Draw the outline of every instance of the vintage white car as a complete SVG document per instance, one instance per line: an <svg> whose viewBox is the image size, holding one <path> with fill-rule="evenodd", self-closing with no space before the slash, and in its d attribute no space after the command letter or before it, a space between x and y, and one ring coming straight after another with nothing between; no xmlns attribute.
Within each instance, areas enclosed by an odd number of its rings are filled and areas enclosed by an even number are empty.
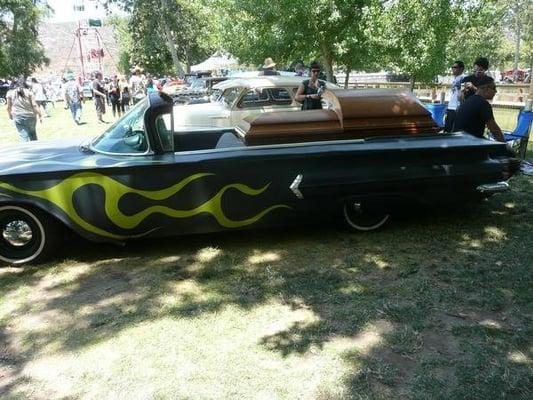
<svg viewBox="0 0 533 400"><path fill-rule="evenodd" d="M295 111L301 109L301 104L295 101L294 97L298 87L303 80L308 79L304 77L270 76L261 76L261 77L229 79L214 86L210 103L192 104L175 107L174 114L175 129L183 130L212 128L219 127L233 127L238 125L240 121L249 116L255 116L261 113L279 111ZM340 89L340 87L330 82L325 82L328 89Z"/></svg>

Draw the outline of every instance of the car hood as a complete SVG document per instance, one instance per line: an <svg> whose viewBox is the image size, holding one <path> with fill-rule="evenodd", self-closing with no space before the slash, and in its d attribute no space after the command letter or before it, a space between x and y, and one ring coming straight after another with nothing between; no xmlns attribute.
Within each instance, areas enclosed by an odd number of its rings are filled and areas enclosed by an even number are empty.
<svg viewBox="0 0 533 400"><path fill-rule="evenodd" d="M2 155L0 159L0 180L5 176L66 171L92 170L102 168L135 165L143 162L147 158L136 156L108 155L83 150L81 146L90 143L91 137L73 137L47 141L37 141L1 147Z"/></svg>

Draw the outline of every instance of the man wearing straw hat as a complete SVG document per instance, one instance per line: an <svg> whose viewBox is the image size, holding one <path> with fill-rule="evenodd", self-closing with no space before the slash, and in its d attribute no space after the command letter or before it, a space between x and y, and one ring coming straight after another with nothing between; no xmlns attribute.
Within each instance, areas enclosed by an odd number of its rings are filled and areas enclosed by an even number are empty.
<svg viewBox="0 0 533 400"><path fill-rule="evenodd" d="M261 75L280 75L278 71L275 70L276 63L274 62L272 58L269 57L264 60L264 64L262 68L263 69L262 73L259 74Z"/></svg>

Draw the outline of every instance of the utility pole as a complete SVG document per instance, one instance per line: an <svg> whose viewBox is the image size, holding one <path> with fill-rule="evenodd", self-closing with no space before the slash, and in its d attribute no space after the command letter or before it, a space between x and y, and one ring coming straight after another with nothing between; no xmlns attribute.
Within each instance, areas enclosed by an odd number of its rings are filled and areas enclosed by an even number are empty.
<svg viewBox="0 0 533 400"><path fill-rule="evenodd" d="M84 58L82 45L81 40L81 23L82 22L78 21L78 27L76 31L77 41L78 39L79 51L80 63L82 78L85 79L85 71Z"/></svg>

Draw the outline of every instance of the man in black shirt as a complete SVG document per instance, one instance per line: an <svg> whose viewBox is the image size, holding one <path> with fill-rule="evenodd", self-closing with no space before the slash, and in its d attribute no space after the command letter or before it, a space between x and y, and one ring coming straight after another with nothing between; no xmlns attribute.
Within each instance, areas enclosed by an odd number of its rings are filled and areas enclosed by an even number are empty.
<svg viewBox="0 0 533 400"><path fill-rule="evenodd" d="M103 119L103 114L105 114L105 110L106 92L103 84L102 83L103 74L99 71L95 73L95 78L92 85L94 102L96 110L98 121L102 123L106 123Z"/></svg>
<svg viewBox="0 0 533 400"><path fill-rule="evenodd" d="M461 91L459 95L459 100L461 103L467 100L471 96L475 94L478 86L481 79L486 80L487 78L493 82L494 82L493 78L492 78L485 74L489 67L489 63L487 58L483 57L479 57L479 58L475 60L473 68L473 74L467 76L463 79L461 83L464 87Z"/></svg>
<svg viewBox="0 0 533 400"><path fill-rule="evenodd" d="M295 100L302 103L302 110L322 109L322 94L326 88L326 82L318 79L320 71L320 65L316 60L310 64L310 79L304 80L299 86L295 95Z"/></svg>
<svg viewBox="0 0 533 400"><path fill-rule="evenodd" d="M457 113L454 127L454 131L464 131L474 136L482 138L486 125L495 139L501 142L505 142L503 134L499 126L495 121L491 104L487 100L493 99L497 91L493 78L486 76L478 79L477 84L477 89L474 95L470 96L460 107Z"/></svg>

